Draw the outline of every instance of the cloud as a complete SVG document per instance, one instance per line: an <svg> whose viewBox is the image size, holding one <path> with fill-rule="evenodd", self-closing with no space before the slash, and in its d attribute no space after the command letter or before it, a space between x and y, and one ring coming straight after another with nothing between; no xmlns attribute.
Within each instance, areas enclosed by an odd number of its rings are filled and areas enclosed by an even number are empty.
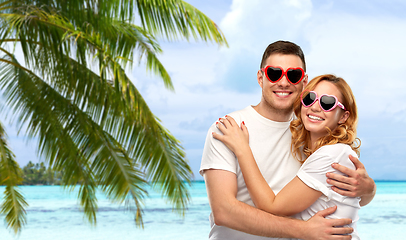
<svg viewBox="0 0 406 240"><path fill-rule="evenodd" d="M406 48L402 47L406 41L406 33L398 29L406 29L406 20L383 16L379 18L370 16L364 17L349 15L336 15L328 13L315 16L306 27L306 37L310 43L310 50L307 56L310 74L314 76L324 73L334 73L343 77L348 81L356 93L356 97L359 103L360 111L365 115L373 116L383 111L394 111L399 108L398 102L406 96L405 90L406 82L398 75L406 66L404 59Z"/></svg>
<svg viewBox="0 0 406 240"><path fill-rule="evenodd" d="M406 143L404 130L399 131L397 126L404 124L406 115L406 104L400 104L405 97L406 84L400 74L405 68L403 57L406 53L404 46L406 35L398 29L406 29L406 20L403 15L390 15L392 10L403 5L393 1L378 14L375 14L382 6L376 2L369 2L339 1L316 2L306 1L283 1L235 0L219 25L226 35L230 48L219 48L202 44L181 44L175 47L169 45L162 60L170 71L176 88L176 95L163 89L157 89L155 85L149 85L146 95L147 102L173 134L181 140L184 145L193 170L197 173L208 127L219 117L260 101L260 89L256 81L256 75L264 49L270 43L280 39L292 41L300 45L305 53L310 78L327 73L333 73L347 80L355 93L360 114L358 133L363 142L361 159L367 167L372 177L388 179L388 172L393 172L392 179L400 179L401 173L397 170L406 168L402 159L401 148ZM382 164L386 158L394 159L390 164Z"/></svg>
<svg viewBox="0 0 406 240"><path fill-rule="evenodd" d="M402 127L406 122L406 104L402 103L406 96L406 83L402 74L406 68L405 55L406 30L405 3L399 0L384 1L370 0L353 1L347 0L330 0L326 1L294 0L283 1L271 0L238 0L223 2L219 8L215 0L202 1L188 0L217 22L225 34L230 46L220 48L214 44L198 42L161 43L164 53L159 57L171 76L175 87L175 92L171 92L164 88L162 81L151 74L145 74L145 68L142 64L132 70L131 75L135 84L151 109L162 121L164 125L182 142L195 175L196 179L201 179L198 172L206 134L210 125L224 115L260 101L261 91L256 80L256 76L263 53L268 44L280 39L292 41L301 46L305 53L309 78L326 73L333 73L346 79L352 87L357 100L360 116L358 134L362 141L361 158L371 176L377 179L403 179L406 163L402 150L406 142L406 131Z"/></svg>
<svg viewBox="0 0 406 240"><path fill-rule="evenodd" d="M378 15L371 15L364 11L362 15L357 14L337 12L333 9L323 9L323 11L314 11L311 20L305 25L306 39L309 44L307 51L308 72L311 78L324 73L333 73L346 79L352 88L356 97L360 116L358 135L362 139L361 152L361 159L367 167L369 174L376 179L393 179L397 180L404 179L404 174L406 167L403 147L406 143L406 131L402 127L406 122L406 104L401 103L406 97L406 83L399 75L406 67L404 59L406 52L404 45L406 41L406 33L398 29L406 29L406 18L397 16L387 15L383 11ZM365 5L371 12L375 12L377 5Z"/></svg>
<svg viewBox="0 0 406 240"><path fill-rule="evenodd" d="M231 11L227 13L220 25L228 40L230 45L230 49L222 49L221 62L223 62L223 68L221 72L221 77L229 88L242 92L254 92L258 87L256 76L262 57L263 52L268 45L273 42L281 39L295 41L300 38L301 26L311 15L312 5L311 1L299 1L295 0L285 1L265 1L257 0L253 1L241 0L235 0L232 5Z"/></svg>

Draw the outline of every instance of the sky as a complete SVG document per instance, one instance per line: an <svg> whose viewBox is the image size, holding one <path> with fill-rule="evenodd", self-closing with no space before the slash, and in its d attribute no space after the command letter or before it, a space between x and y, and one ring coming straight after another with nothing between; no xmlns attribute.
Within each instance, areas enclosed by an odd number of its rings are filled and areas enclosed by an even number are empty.
<svg viewBox="0 0 406 240"><path fill-rule="evenodd" d="M205 139L209 127L219 118L231 112L259 103L261 96L261 89L257 83L256 76L263 52L270 43L279 40L291 41L301 46L305 54L309 79L329 73L342 77L350 84L356 98L359 113L358 136L361 140L361 160L372 178L376 180L406 180L406 105L402 100L406 100L406 75L397 75L406 71L406 1L400 0L317 0L313 1L309 0L186 0L213 20L225 34L229 47L193 40L172 42L160 40L163 51L159 58L171 76L175 88L174 92L167 90L159 78L150 73L146 73L143 63L133 69L129 73L132 80L154 113L177 139L181 141L194 174L194 180L203 180L198 172ZM11 148L16 154L18 163L23 166L29 161L36 162L40 161L36 154L34 144L17 135L13 125L7 126Z"/></svg>

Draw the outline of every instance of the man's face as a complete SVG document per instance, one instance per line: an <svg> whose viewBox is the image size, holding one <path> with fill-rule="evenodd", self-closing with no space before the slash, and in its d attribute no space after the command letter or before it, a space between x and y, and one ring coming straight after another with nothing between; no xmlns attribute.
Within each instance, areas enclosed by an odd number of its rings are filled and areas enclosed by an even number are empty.
<svg viewBox="0 0 406 240"><path fill-rule="evenodd" d="M285 75L278 82L274 83L270 82L263 71L259 70L257 74L257 79L262 89L262 100L268 107L275 110L284 112L293 110L293 104L296 98L302 91L304 87L307 83L307 75L296 85L291 84L287 79ZM269 66L280 67L285 71L289 68L303 68L303 64L301 60L298 56L294 55L272 54L268 58L264 67Z"/></svg>

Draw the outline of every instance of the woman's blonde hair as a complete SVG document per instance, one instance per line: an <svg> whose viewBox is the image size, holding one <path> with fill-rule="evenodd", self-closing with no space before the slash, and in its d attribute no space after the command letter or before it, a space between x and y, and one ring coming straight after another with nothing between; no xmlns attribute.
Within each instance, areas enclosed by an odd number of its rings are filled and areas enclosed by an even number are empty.
<svg viewBox="0 0 406 240"><path fill-rule="evenodd" d="M330 145L340 143L348 144L357 154L359 157L359 149L361 144L360 139L356 137L356 129L358 121L358 116L356 102L353 93L351 89L344 79L329 74L316 77L309 82L304 91L311 91L315 89L317 84L323 81L327 81L334 84L338 88L342 95L343 99L341 103L345 106L346 110L350 112L348 119L343 123L338 125L334 131L328 128L327 127L328 135L322 137L316 141L316 147L312 151L309 147L310 141L310 134L305 128L301 116L301 110L302 106L300 94L294 103L294 112L297 118L291 122L290 127L292 134L292 140L291 151L296 159L303 163L307 157L308 157L316 150L325 145ZM304 158L302 153L306 156Z"/></svg>

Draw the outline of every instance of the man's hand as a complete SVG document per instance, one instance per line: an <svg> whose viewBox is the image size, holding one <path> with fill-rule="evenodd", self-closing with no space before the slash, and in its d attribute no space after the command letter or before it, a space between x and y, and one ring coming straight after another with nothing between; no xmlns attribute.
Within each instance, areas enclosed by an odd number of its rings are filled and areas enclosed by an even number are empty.
<svg viewBox="0 0 406 240"><path fill-rule="evenodd" d="M344 235L349 234L353 232L353 228L349 227L340 227L343 226L348 225L352 223L352 219L325 219L325 216L332 214L337 209L336 205L335 207L328 208L319 212L307 221L306 228L307 228L306 235L300 237L306 240L324 240L328 239L343 240L347 240L352 238L351 235Z"/></svg>
<svg viewBox="0 0 406 240"><path fill-rule="evenodd" d="M335 163L331 166L335 169L349 176L348 177L333 173L327 173L327 183L333 185L332 189L336 192L344 196L353 197L361 197L362 199L359 205L363 206L367 204L372 200L375 195L376 187L375 183L372 178L370 178L363 164L359 160L359 159L350 155L349 158L354 164L357 170L353 170L341 165Z"/></svg>

